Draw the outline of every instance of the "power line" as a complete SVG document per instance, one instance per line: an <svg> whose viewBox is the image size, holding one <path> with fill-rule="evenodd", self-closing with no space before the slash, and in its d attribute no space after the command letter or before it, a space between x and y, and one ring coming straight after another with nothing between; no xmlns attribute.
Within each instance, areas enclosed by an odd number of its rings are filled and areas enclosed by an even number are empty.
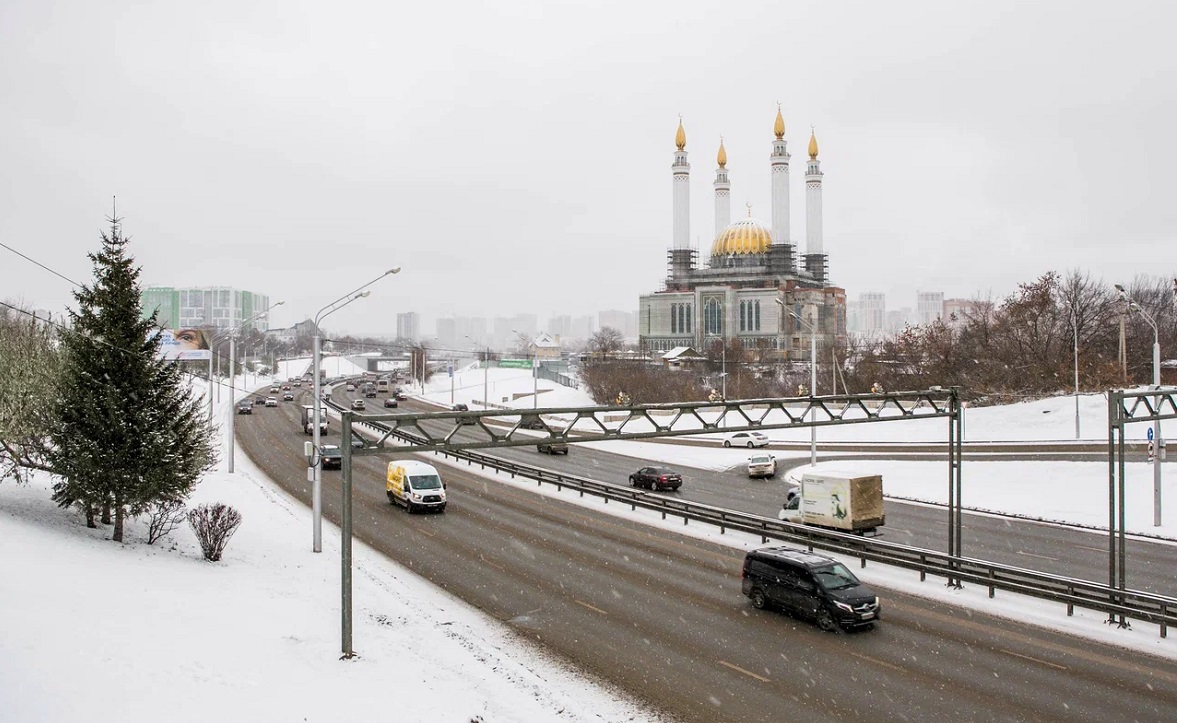
<svg viewBox="0 0 1177 723"><path fill-rule="evenodd" d="M37 266L53 274L75 286L81 286L83 285L50 268L2 242L0 242L0 246L14 253Z"/></svg>

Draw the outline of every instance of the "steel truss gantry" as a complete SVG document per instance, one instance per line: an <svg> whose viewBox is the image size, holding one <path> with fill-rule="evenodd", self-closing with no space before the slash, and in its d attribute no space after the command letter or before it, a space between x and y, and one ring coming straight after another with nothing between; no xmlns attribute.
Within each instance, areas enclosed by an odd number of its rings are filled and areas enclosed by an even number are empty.
<svg viewBox="0 0 1177 723"><path fill-rule="evenodd" d="M1157 422L1169 419L1177 419L1177 387L1157 387L1147 390L1111 391L1108 398L1109 522L1109 587L1122 591L1126 589L1126 498L1125 485L1126 437L1127 425L1142 422ZM1106 623L1129 627L1125 616L1112 614ZM1158 487L1155 502L1159 517L1160 491ZM1164 448L1154 450L1157 455L1164 455Z"/></svg>

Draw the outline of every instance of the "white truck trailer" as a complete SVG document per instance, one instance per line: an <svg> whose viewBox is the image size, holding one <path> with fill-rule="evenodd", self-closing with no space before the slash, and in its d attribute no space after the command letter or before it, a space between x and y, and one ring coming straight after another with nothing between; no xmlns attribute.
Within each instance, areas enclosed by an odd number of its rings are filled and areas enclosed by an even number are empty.
<svg viewBox="0 0 1177 723"><path fill-rule="evenodd" d="M304 433L309 435L313 434L314 422L314 405L302 405L301 410L301 423ZM327 407L323 405L320 409L320 433L327 433L328 429L328 422Z"/></svg>
<svg viewBox="0 0 1177 723"><path fill-rule="evenodd" d="M800 487L790 492L783 509L778 515L780 519L845 532L861 534L877 534L877 529L885 524L885 518L881 476L828 471L824 472L807 472L802 475Z"/></svg>

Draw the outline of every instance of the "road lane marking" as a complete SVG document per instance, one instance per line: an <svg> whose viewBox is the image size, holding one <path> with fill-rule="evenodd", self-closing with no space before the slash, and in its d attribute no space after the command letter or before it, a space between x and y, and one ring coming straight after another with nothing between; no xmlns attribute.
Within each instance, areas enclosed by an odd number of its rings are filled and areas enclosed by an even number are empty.
<svg viewBox="0 0 1177 723"><path fill-rule="evenodd" d="M894 670L900 672L905 672L903 668L899 666L861 654L852 652L851 655L873 664L880 665Z"/></svg>
<svg viewBox="0 0 1177 723"><path fill-rule="evenodd" d="M1004 649L997 649L1001 652L1020 658L1061 670L1067 670L1069 669L1065 666L1053 663L1029 656Z"/></svg>
<svg viewBox="0 0 1177 723"><path fill-rule="evenodd" d="M1017 551L1016 554L1026 556L1052 561L1058 561L1058 558L1021 551Z"/></svg>
<svg viewBox="0 0 1177 723"><path fill-rule="evenodd" d="M421 533L431 537L435 537L437 533L433 532L431 532L423 528L416 530Z"/></svg>
<svg viewBox="0 0 1177 723"><path fill-rule="evenodd" d="M578 600L573 601L584 607L594 611L603 615L608 615L607 612L588 603Z"/></svg>
<svg viewBox="0 0 1177 723"><path fill-rule="evenodd" d="M723 660L718 660L720 664L736 671L742 673L765 683L769 683L771 682L768 678L764 677L733 664Z"/></svg>

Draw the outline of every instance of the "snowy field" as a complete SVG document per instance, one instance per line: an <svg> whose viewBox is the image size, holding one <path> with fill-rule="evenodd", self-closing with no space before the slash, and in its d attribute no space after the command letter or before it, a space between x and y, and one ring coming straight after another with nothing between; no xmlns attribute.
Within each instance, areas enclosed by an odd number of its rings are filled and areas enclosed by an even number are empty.
<svg viewBox="0 0 1177 723"><path fill-rule="evenodd" d="M89 530L76 512L57 508L49 499L47 478L25 486L0 482L0 529L7 551L0 559L0 596L7 612L0 621L0 721L66 721L111 717L126 721L282 720L515 721L658 721L657 716L603 684L555 662L502 625L379 556L360 543L355 544L355 646L361 658L339 662L339 530L324 523L324 553L310 553L311 512L272 485L243 455L237 454L235 475L216 470L197 489L190 503L224 501L242 512L244 521L219 564L204 563L192 532L185 525L156 546L146 546L144 526L132 522L124 545L110 543L108 529ZM1106 463L965 462L965 505L1012 511L1020 505L1042 517L1106 525ZM948 590L938 580L920 584L917 574L872 564L860 574L868 583L963 605L1167 657L1177 657L1177 642L1140 623L1124 631L1104 625L1104 615L1080 611L1070 619L1056 606L1001 593L991 601L983 589ZM1005 407L969 410L966 440L1068 440L1075 435L1072 397ZM932 500L943 499L946 471L943 462L859 462L883 473L887 494ZM612 441L608 448L633 457L712 469L742 464L747 451ZM1130 530L1177 537L1177 525L1151 526L1151 466L1128 464ZM451 378L441 374L418 394L441 405L483 398L484 371L466 368ZM684 526L647 514L568 495L569 501L742 548L757 547L760 540ZM485 379L494 400L532 391L529 371L491 369ZM1084 439L1105 437L1106 400L1095 395L1082 398ZM559 387L541 394L541 408L589 404L581 393ZM348 374L348 361L328 359L328 375ZM911 440L938 441L943 433L913 429ZM436 695L401 696L406 680ZM244 391L269 383L268 377L238 379ZM904 423L850 427L846 432L884 427L910 428ZM227 394L222 394L217 420L231 413ZM1166 480L1166 498L1177 505L1177 486ZM280 379L296 375L297 361L280 370ZM531 397L521 397L514 404L529 409ZM486 472L504 484L524 484ZM401 613L413 609L412 623Z"/></svg>

